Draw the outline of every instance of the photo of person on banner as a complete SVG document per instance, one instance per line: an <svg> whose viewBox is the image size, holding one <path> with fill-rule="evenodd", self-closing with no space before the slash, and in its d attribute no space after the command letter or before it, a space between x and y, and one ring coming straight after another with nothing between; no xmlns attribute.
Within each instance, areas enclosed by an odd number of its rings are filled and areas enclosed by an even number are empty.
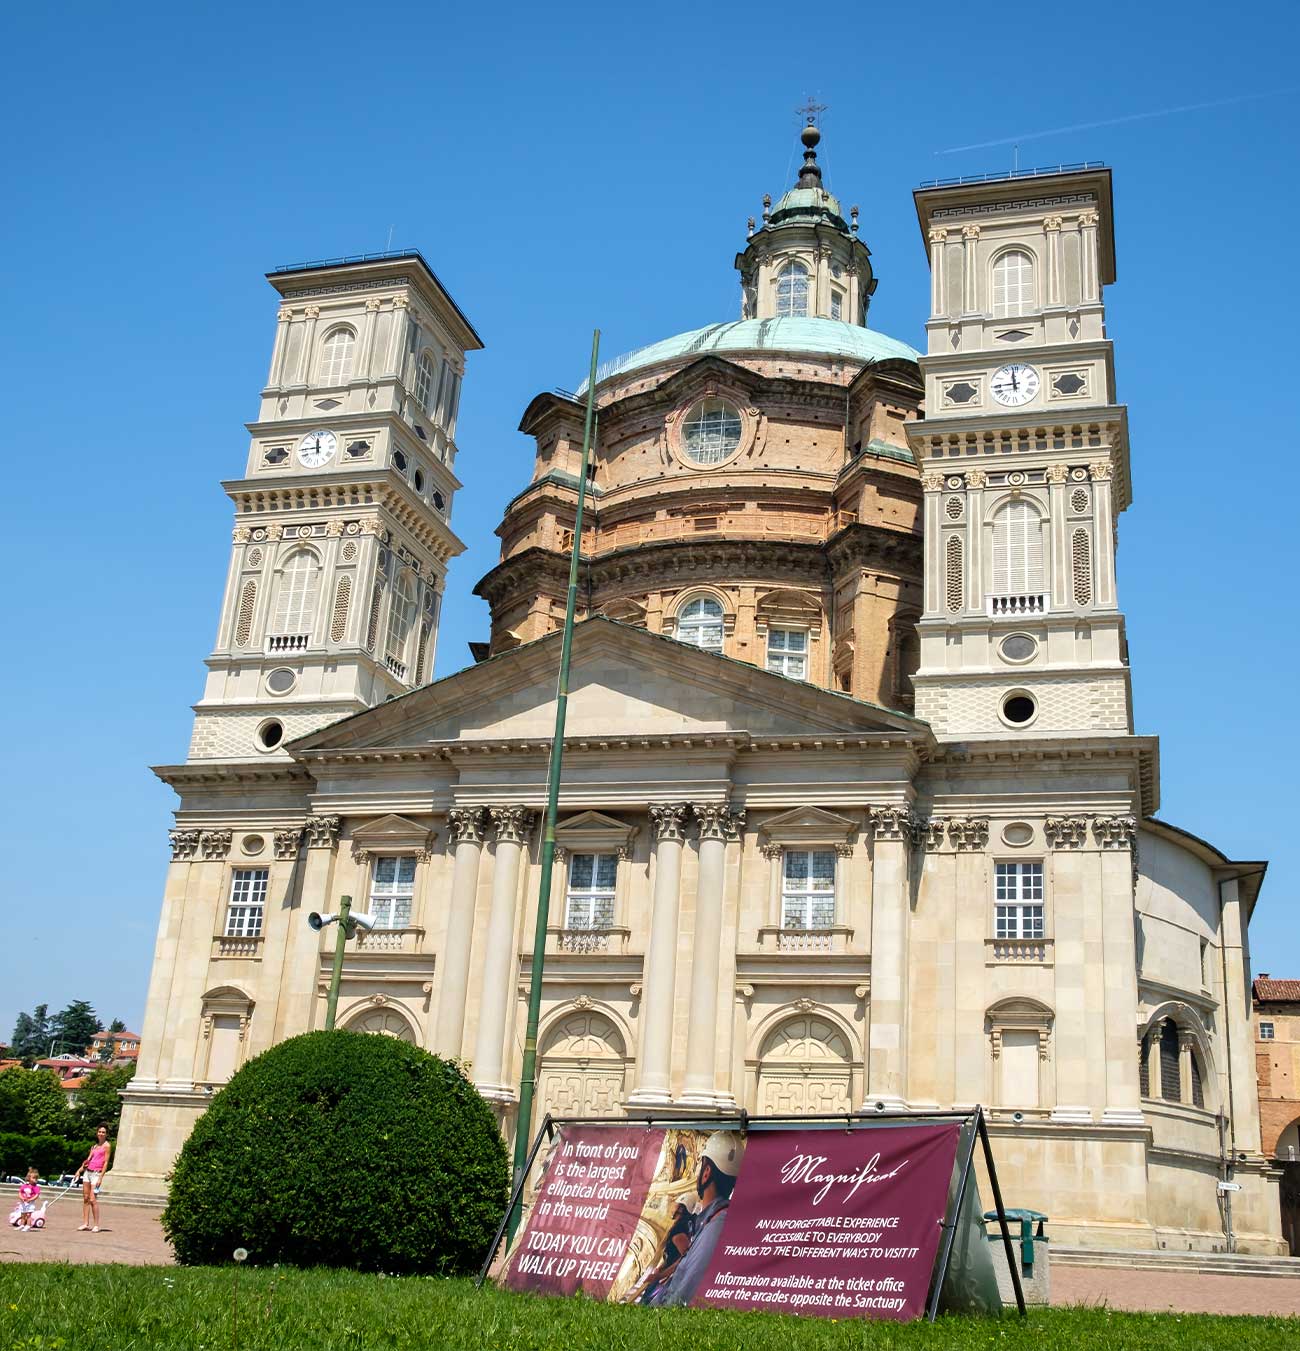
<svg viewBox="0 0 1300 1351"><path fill-rule="evenodd" d="M671 1266L670 1274L656 1283L643 1300L646 1304L665 1307L689 1304L704 1280L725 1225L726 1216L744 1155L745 1142L737 1132L718 1131L710 1135L702 1150L696 1181L696 1190L700 1208L692 1218L689 1246Z"/></svg>

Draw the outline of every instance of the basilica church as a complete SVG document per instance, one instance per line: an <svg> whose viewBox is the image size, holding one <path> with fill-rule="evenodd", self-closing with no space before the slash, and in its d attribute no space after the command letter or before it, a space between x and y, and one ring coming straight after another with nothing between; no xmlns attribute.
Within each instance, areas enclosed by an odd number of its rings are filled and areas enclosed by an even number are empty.
<svg viewBox="0 0 1300 1351"><path fill-rule="evenodd" d="M375 921L346 945L338 1025L403 1038L460 1061L512 1135L540 875L540 833L568 569L579 492L587 496L539 1047L539 1109L567 1115L851 1112L987 1106L1004 1193L1051 1216L1057 1239L1086 1245L1281 1252L1275 1165L1260 1152L1246 932L1263 871L1160 819L1158 740L1134 731L1128 651L1115 564L1118 520L1132 498L1126 408L1116 402L1103 292L1117 278L1110 170L1092 164L923 185L913 199L931 278L924 354L869 326L876 275L857 215L828 191L809 125L797 182L751 221L736 261L740 315L609 360L595 375L599 436L582 482L584 394L540 393L522 413L536 453L499 526L500 560L477 586L491 629L467 670L430 682L457 493L456 409L476 330L419 253L384 254L280 269L268 277L280 300L271 361L241 476L223 484L235 507L230 568L187 758L155 771L179 795L137 1076L127 1095L113 1186L156 1194L209 1096L251 1055L323 1023L334 935L306 923L346 895Z"/></svg>

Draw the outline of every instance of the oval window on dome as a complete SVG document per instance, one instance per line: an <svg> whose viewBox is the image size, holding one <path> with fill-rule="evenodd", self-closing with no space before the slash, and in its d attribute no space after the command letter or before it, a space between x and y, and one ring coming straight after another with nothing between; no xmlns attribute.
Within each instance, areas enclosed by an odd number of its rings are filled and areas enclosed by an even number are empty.
<svg viewBox="0 0 1300 1351"><path fill-rule="evenodd" d="M709 398L698 402L690 411L683 426L682 441L685 455L695 463L703 465L717 464L729 457L739 445L742 432L742 424L739 411L724 400Z"/></svg>

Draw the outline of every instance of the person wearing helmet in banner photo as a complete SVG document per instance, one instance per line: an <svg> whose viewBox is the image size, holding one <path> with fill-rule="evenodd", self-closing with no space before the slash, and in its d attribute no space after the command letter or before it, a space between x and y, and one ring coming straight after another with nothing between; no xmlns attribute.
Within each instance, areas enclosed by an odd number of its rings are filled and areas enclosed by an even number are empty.
<svg viewBox="0 0 1300 1351"><path fill-rule="evenodd" d="M696 1182L700 1208L694 1218L690 1245L672 1267L671 1275L654 1289L644 1302L655 1305L672 1306L688 1304L701 1286L724 1228L726 1214L740 1169L745 1147L742 1137L736 1132L718 1131L710 1135L702 1152Z"/></svg>

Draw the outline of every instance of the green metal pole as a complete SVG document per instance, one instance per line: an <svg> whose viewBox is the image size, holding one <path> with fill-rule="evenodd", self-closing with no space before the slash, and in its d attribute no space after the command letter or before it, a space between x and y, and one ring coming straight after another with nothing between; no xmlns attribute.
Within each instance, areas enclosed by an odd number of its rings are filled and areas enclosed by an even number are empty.
<svg viewBox="0 0 1300 1351"><path fill-rule="evenodd" d="M330 984L327 999L325 1030L333 1030L335 1026L337 1007L346 942L348 938L349 918L352 896L345 895L340 898L339 912L337 920L338 930Z"/></svg>
<svg viewBox="0 0 1300 1351"><path fill-rule="evenodd" d="M549 760L548 785L540 868L540 885L530 980L527 1022L524 1043L514 1155L514 1179L517 1184L526 1166L530 1142L536 1071L536 1050L555 847L555 835L568 695L569 670L575 621L586 485L595 421L595 392L600 331L594 330L588 383L583 445L558 678L555 726ZM509 1241L514 1238L521 1215L521 1204L512 1207L508 1228Z"/></svg>

